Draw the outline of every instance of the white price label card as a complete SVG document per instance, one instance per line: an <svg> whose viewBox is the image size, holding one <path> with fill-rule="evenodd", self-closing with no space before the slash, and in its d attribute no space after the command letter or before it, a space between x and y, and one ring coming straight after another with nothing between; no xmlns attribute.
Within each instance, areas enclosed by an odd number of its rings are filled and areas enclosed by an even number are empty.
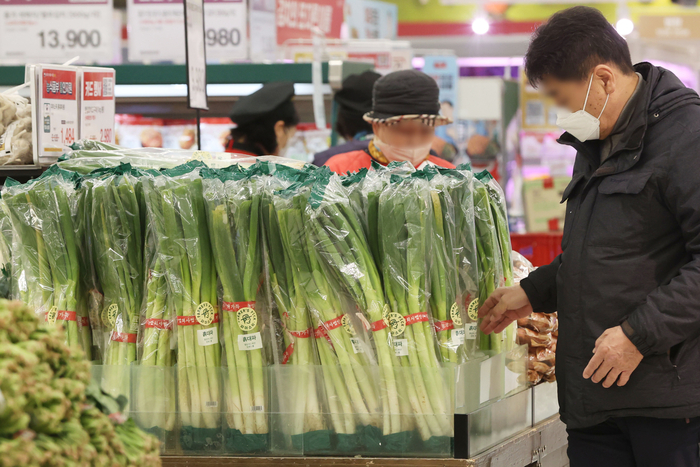
<svg viewBox="0 0 700 467"><path fill-rule="evenodd" d="M0 11L0 63L16 63L39 62L60 63L79 55L82 61L89 62L110 60L112 56L113 20L113 0L2 0Z"/></svg>
<svg viewBox="0 0 700 467"><path fill-rule="evenodd" d="M79 122L78 117L79 72L77 67L68 67L44 65L35 67L38 98L34 116L38 133L38 153L40 158L57 158L78 138Z"/></svg>
<svg viewBox="0 0 700 467"><path fill-rule="evenodd" d="M247 20L247 9L245 0L205 0L205 33L206 57L208 62L219 62L223 63L247 59L248 55Z"/></svg>
<svg viewBox="0 0 700 467"><path fill-rule="evenodd" d="M199 346L205 346L214 345L218 343L217 328L207 328L205 329L201 329L197 331L197 335L198 341Z"/></svg>
<svg viewBox="0 0 700 467"><path fill-rule="evenodd" d="M183 0L127 0L127 21L129 33L129 60L139 62L173 61L177 63L185 63L185 30ZM206 55L207 61L226 62L246 59L248 55L246 5L245 0L204 0L204 16Z"/></svg>
<svg viewBox="0 0 700 467"><path fill-rule="evenodd" d="M364 353L364 349L361 342L359 338L350 338L351 343L355 354L362 353Z"/></svg>
<svg viewBox="0 0 700 467"><path fill-rule="evenodd" d="M262 341L260 332L254 332L256 333L244 334L238 336L238 346L240 351L246 351L258 349L262 349Z"/></svg>
<svg viewBox="0 0 700 467"><path fill-rule="evenodd" d="M96 68L82 67L83 76L81 87L81 125L80 138L89 139L107 143L114 143L115 101L114 91L115 79L115 70L108 68Z"/></svg>
<svg viewBox="0 0 700 467"><path fill-rule="evenodd" d="M408 356L408 348L407 339L393 339L393 343L395 355L398 356Z"/></svg>
<svg viewBox="0 0 700 467"><path fill-rule="evenodd" d="M476 339L477 335L477 323L467 323L465 327L466 328L465 333L465 338L468 340L472 340Z"/></svg>
<svg viewBox="0 0 700 467"><path fill-rule="evenodd" d="M453 345L460 345L464 343L465 339L465 329L463 328L458 328L460 329L455 329L451 330L451 340Z"/></svg>

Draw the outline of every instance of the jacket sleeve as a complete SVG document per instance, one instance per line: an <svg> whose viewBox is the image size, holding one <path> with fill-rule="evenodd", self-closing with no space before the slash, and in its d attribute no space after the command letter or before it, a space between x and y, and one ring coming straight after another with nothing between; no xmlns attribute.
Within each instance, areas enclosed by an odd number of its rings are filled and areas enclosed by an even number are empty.
<svg viewBox="0 0 700 467"><path fill-rule="evenodd" d="M671 347L684 341L700 332L700 183L700 166L697 149L700 145L700 136L697 132L688 137L679 139L669 152L666 176L659 184L661 194L680 226L686 250L691 259L668 284L659 287L649 294L645 302L633 311L622 326L623 330L643 355L657 354L667 352Z"/></svg>
<svg viewBox="0 0 700 467"><path fill-rule="evenodd" d="M559 255L548 265L540 267L531 273L528 277L521 280L520 284L527 295L534 312L545 313L551 313L557 311L557 301L556 278L561 261L561 255Z"/></svg>

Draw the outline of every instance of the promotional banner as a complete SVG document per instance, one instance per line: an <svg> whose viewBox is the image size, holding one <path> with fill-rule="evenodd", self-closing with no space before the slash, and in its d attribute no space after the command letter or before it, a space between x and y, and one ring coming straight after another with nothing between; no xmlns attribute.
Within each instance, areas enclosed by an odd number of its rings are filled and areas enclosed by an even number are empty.
<svg viewBox="0 0 700 467"><path fill-rule="evenodd" d="M137 62L153 62L172 61L178 63L185 63L184 32L184 8L182 0L128 0L127 9L129 60ZM204 0L204 20L207 62L230 62L247 59L248 55L246 5L245 0Z"/></svg>
<svg viewBox="0 0 700 467"><path fill-rule="evenodd" d="M340 38L344 15L344 0L277 0L276 7L276 26L277 44L281 45L292 39L308 39L312 37L311 32L313 28L318 28L326 38Z"/></svg>
<svg viewBox="0 0 700 467"><path fill-rule="evenodd" d="M81 126L80 137L95 140L106 143L115 143L114 127L115 123L115 98L114 94L115 70L108 68L91 68L83 67L82 71L81 98Z"/></svg>
<svg viewBox="0 0 700 467"><path fill-rule="evenodd" d="M350 39L396 39L398 27L398 6L396 5L379 1L367 0L348 0L346 4L347 20Z"/></svg>
<svg viewBox="0 0 700 467"><path fill-rule="evenodd" d="M112 56L113 20L113 0L1 0L0 5L0 63L13 64L24 64L30 62L63 62L79 55L82 62L91 62L108 61Z"/></svg>

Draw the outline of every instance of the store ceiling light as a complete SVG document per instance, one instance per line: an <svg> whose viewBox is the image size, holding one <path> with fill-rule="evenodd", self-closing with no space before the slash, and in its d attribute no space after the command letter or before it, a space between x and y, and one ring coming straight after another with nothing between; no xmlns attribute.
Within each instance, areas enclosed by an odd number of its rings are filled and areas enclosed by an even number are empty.
<svg viewBox="0 0 700 467"><path fill-rule="evenodd" d="M482 16L477 16L472 22L472 29L474 33L478 35L482 35L487 34L490 28L490 24L486 18Z"/></svg>
<svg viewBox="0 0 700 467"><path fill-rule="evenodd" d="M632 20L628 18L620 18L616 24L616 29L619 34L623 36L626 36L632 33L634 29L634 24Z"/></svg>

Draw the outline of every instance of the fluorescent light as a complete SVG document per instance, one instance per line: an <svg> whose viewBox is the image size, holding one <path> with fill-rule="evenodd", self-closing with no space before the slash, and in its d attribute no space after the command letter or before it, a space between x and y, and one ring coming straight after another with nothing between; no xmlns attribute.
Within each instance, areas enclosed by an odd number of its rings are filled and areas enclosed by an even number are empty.
<svg viewBox="0 0 700 467"><path fill-rule="evenodd" d="M626 36L632 33L634 29L634 24L632 20L628 18L620 18L616 24L616 29L618 33L622 36Z"/></svg>
<svg viewBox="0 0 700 467"><path fill-rule="evenodd" d="M472 29L475 34L482 35L487 34L490 28L490 25L487 19L483 17L476 17L472 22Z"/></svg>

